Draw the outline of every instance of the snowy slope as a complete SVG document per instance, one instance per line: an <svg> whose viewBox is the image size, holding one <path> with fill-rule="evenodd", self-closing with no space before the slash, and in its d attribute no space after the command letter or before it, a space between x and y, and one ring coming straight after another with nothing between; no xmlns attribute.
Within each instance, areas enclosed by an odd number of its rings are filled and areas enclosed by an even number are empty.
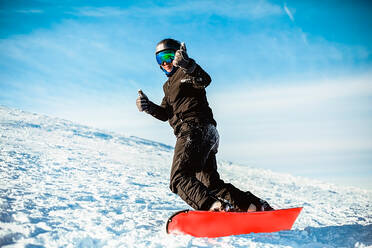
<svg viewBox="0 0 372 248"><path fill-rule="evenodd" d="M302 178L220 161L219 170L224 179L245 190L249 190L266 199L276 208L305 206L292 231L269 234L253 234L211 239L199 239L186 236L173 236L165 234L165 222L173 212L189 207L170 191L168 185L170 167L173 149L166 145L134 137L129 137L76 124L63 120L7 108L0 106L0 246L9 247L363 247L372 245L372 192L356 188L347 188Z"/></svg>

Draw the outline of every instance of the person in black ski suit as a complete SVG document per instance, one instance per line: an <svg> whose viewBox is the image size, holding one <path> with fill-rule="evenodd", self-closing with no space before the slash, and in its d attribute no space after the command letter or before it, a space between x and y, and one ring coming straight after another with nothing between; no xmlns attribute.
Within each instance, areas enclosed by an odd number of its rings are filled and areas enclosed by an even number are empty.
<svg viewBox="0 0 372 248"><path fill-rule="evenodd" d="M164 97L160 106L150 101L146 95L140 90L136 103L139 111L143 111L162 121L169 121L177 138L170 177L170 190L177 194L194 209L199 210L224 211L265 211L274 209L268 203L249 192L243 192L232 185L223 181L217 171L216 155L218 148L219 138L212 112L207 100L205 88L211 83L211 78L194 60L188 57L185 44L173 39L164 39L157 44L155 53L160 69L164 71L168 79L163 85Z"/></svg>

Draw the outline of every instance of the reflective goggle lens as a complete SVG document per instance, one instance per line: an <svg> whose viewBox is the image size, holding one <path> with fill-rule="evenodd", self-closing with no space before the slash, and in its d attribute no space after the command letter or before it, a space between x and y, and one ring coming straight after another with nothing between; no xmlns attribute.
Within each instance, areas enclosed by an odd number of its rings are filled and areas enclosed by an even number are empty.
<svg viewBox="0 0 372 248"><path fill-rule="evenodd" d="M165 62L167 63L171 63L173 61L175 54L176 53L172 50L167 50L160 52L157 54L156 55L156 59L159 65L161 65Z"/></svg>

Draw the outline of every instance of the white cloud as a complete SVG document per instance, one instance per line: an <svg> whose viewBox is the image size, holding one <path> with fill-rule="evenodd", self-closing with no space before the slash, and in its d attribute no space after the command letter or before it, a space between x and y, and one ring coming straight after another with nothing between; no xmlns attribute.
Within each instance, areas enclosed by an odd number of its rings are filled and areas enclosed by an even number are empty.
<svg viewBox="0 0 372 248"><path fill-rule="evenodd" d="M294 21L294 17L292 13L288 8L286 4L284 4L284 8L285 12L291 20L293 23Z"/></svg>
<svg viewBox="0 0 372 248"><path fill-rule="evenodd" d="M337 166L345 168L351 164L356 167L365 165L372 156L365 156L372 153L372 112L372 79L371 74L339 78L314 80L306 82L299 80L295 82L281 83L263 86L250 86L239 85L239 91L214 93L210 98L221 135L221 143L220 156L226 159L236 161L254 161L257 165L269 168L291 168L295 171L301 171L301 165L307 165L312 162L319 166ZM314 167L314 171L319 171L320 167Z"/></svg>
<svg viewBox="0 0 372 248"><path fill-rule="evenodd" d="M78 9L74 12L67 12L70 14L82 16L97 17L109 17L126 15L131 14L129 10L117 7L83 7Z"/></svg>
<svg viewBox="0 0 372 248"><path fill-rule="evenodd" d="M370 151L371 132L367 124L372 124L369 112L371 89L371 76L302 82L265 82L263 87L248 87L252 82L244 81L238 85L232 69L243 72L245 78L253 72L262 75L268 67L278 68L285 74L288 68L298 72L311 71L330 74L327 66L334 61L341 63L369 57L370 52L362 47L349 47L306 36L301 30L263 30L257 33L236 33L228 40L218 40L209 32L203 38L193 27L188 32L198 33L193 41L200 42L199 53L215 82L207 89L216 92L222 83L230 82L230 94L225 87L223 92L208 96L217 120L222 140L219 156L236 161L249 161L253 158L261 165L275 162L291 165L313 161L315 153L326 157L330 152L339 157L350 154L358 158L358 151ZM158 15L166 18L189 13L207 16L211 14L236 18L260 18L284 14L283 8L264 1L216 4L205 0L200 6L195 2L171 6L167 8L157 7L153 9L83 8L74 14L96 17L124 17L97 24L93 22L64 21L49 30L37 30L27 35L11 37L0 41L0 53L3 69L0 87L9 90L0 93L0 98L13 101L22 109L54 115L94 126L125 132L129 134L163 142L172 145L174 138L169 126L137 111L135 101L137 89L142 88L154 102L160 102L162 94L161 85L164 79L154 64L153 46L162 28L144 26L141 18L131 17ZM182 36L184 26L194 26L187 22L176 28ZM229 68L226 62L226 55L231 62L239 61L238 65L232 62ZM219 83L212 74L219 74ZM354 64L343 63L350 69ZM239 48L230 46L239 43ZM159 23L159 19L154 18L154 22Z"/></svg>
<svg viewBox="0 0 372 248"><path fill-rule="evenodd" d="M274 15L279 15L283 14L281 7L264 0L250 1L221 1L217 5L215 1L206 0L202 1L190 1L184 2L184 1L164 3L161 6L155 3L149 3L145 6L141 7L122 8L116 7L83 7L70 14L72 14L84 16L97 17L121 16L126 15L130 16L150 18L154 16L162 17L167 16L186 16L203 14L204 15L218 15L232 18L255 19L261 18Z"/></svg>
<svg viewBox="0 0 372 248"><path fill-rule="evenodd" d="M14 12L25 14L40 14L44 13L44 10L38 9L19 9L21 10L17 10Z"/></svg>
<svg viewBox="0 0 372 248"><path fill-rule="evenodd" d="M166 123L155 123L148 120L143 113L139 113L135 104L138 89L142 88L155 101L160 98L158 94L162 93L161 84L164 79L164 75L158 72L152 48L149 44L155 43L138 37L137 30L120 23L120 28L113 24L107 25L83 24L73 21L65 21L50 30L36 30L29 34L10 37L0 41L0 58L3 68L0 72L0 101L8 106L64 118L97 127L104 128L142 137L161 141L168 144L173 144L172 133ZM158 92L150 92L152 82L159 82ZM147 36L152 32L146 32ZM154 129L158 130L155 135ZM159 140L159 135L163 133Z"/></svg>
<svg viewBox="0 0 372 248"><path fill-rule="evenodd" d="M261 18L269 16L281 15L283 13L279 5L272 4L266 1L243 1L239 2L233 1L223 1L217 5L213 2L206 3L204 10L207 12L218 14L224 16L236 18ZM196 5L195 8L201 8Z"/></svg>
<svg viewBox="0 0 372 248"><path fill-rule="evenodd" d="M216 98L224 98L225 100L221 107L224 108L230 108L232 107L238 111L257 111L262 113L262 111L278 111L282 110L306 107L317 107L332 101L335 100L342 100L353 97L368 96L372 96L372 80L370 76L364 76L355 78L351 77L347 78L333 79L320 79L315 82L300 82L291 84L275 83L266 86L255 88L247 86L238 86L245 88L236 92L232 95L224 95ZM247 105L239 104L246 101Z"/></svg>

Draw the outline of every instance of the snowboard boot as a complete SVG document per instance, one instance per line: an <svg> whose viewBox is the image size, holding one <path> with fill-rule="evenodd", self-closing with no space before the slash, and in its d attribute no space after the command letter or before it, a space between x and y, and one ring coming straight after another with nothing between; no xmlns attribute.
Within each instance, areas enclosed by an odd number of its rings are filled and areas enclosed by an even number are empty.
<svg viewBox="0 0 372 248"><path fill-rule="evenodd" d="M248 212L259 211L270 211L275 209L271 207L268 202L257 197L250 192L248 191L247 190L246 194L251 203L246 211Z"/></svg>
<svg viewBox="0 0 372 248"><path fill-rule="evenodd" d="M220 200L218 200L213 203L210 208L209 211L222 212L229 212L233 211L233 207L229 202L222 199Z"/></svg>

